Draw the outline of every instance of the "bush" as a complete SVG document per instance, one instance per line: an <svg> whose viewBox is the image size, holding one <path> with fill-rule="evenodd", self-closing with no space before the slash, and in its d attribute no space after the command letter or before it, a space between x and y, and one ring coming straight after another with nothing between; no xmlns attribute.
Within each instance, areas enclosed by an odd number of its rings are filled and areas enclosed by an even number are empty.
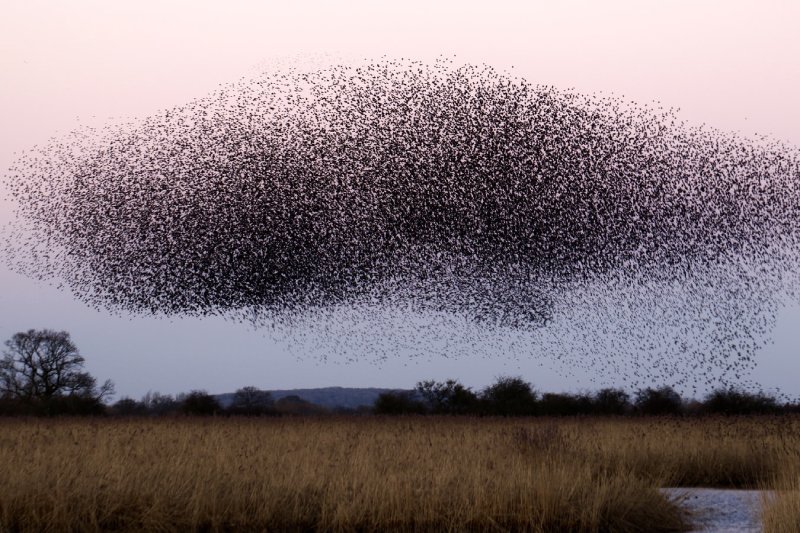
<svg viewBox="0 0 800 533"><path fill-rule="evenodd" d="M147 414L147 410L144 404L128 397L124 397L114 403L110 410L112 414L122 416L128 416L143 415Z"/></svg>
<svg viewBox="0 0 800 533"><path fill-rule="evenodd" d="M373 410L375 414L392 415L419 414L424 414L426 410L423 403L415 399L413 392L405 391L398 391L394 392L381 393L376 400Z"/></svg>
<svg viewBox="0 0 800 533"><path fill-rule="evenodd" d="M594 395L593 402L593 413L603 415L623 415L629 412L632 408L629 395L621 389L605 388L599 391Z"/></svg>
<svg viewBox="0 0 800 533"><path fill-rule="evenodd" d="M702 405L703 412L711 414L734 415L769 414L775 414L781 410L776 399L761 392L755 394L746 392L732 387L725 389L718 389L713 391L707 395Z"/></svg>
<svg viewBox="0 0 800 533"><path fill-rule="evenodd" d="M469 388L454 380L450 379L445 382L438 382L431 380L417 383L416 391L423 399L431 413L440 414L472 414L477 413L479 406L478 396Z"/></svg>
<svg viewBox="0 0 800 533"><path fill-rule="evenodd" d="M645 415L675 415L683 413L683 408L681 396L672 388L668 386L663 386L657 389L649 388L641 389L636 393L635 406L638 413Z"/></svg>
<svg viewBox="0 0 800 533"><path fill-rule="evenodd" d="M253 416L272 415L276 414L274 403L271 393L250 386L238 389L234 394L233 399L231 404L226 411L230 414L237 415Z"/></svg>
<svg viewBox="0 0 800 533"><path fill-rule="evenodd" d="M148 392L142 399L141 404L146 414L160 416L180 413L182 409L181 402L177 400L168 394L161 394L157 392Z"/></svg>
<svg viewBox="0 0 800 533"><path fill-rule="evenodd" d="M71 395L53 396L46 398L31 398L27 399L9 398L0 399L0 415L7 416L60 416L64 415L75 416L102 415L106 413L106 407L99 398Z"/></svg>
<svg viewBox="0 0 800 533"><path fill-rule="evenodd" d="M68 395L62 396L55 396L43 401L39 403L40 414L44 414L51 416L69 415L74 416L101 415L105 414L106 410L106 406L98 398L86 396Z"/></svg>
<svg viewBox="0 0 800 533"><path fill-rule="evenodd" d="M0 416L31 416L37 414L34 409L34 406L28 402L23 401L19 399L3 395L5 396L0 396Z"/></svg>
<svg viewBox="0 0 800 533"><path fill-rule="evenodd" d="M592 410L592 402L590 397L585 395L576 395L552 393L544 393L538 404L538 413L547 416L572 416L589 414Z"/></svg>
<svg viewBox="0 0 800 533"><path fill-rule="evenodd" d="M482 399L486 413L498 416L527 416L537 414L537 395L530 384L519 377L499 377L494 384L483 390Z"/></svg>
<svg viewBox="0 0 800 533"><path fill-rule="evenodd" d="M221 407L215 397L202 390L194 390L181 398L181 411L185 414L203 416L213 415L222 411Z"/></svg>

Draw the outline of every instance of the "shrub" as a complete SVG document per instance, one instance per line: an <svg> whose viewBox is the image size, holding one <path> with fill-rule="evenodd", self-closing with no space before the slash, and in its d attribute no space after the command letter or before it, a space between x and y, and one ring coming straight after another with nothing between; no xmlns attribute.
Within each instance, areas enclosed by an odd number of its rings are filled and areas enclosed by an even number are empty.
<svg viewBox="0 0 800 533"><path fill-rule="evenodd" d="M553 393L544 393L538 404L538 413L547 416L571 416L587 414L591 411L591 398L584 395L577 395Z"/></svg>
<svg viewBox="0 0 800 533"><path fill-rule="evenodd" d="M608 388L603 388L594 395L593 402L593 413L603 415L623 415L627 413L631 410L630 396L624 391L620 389Z"/></svg>
<svg viewBox="0 0 800 533"><path fill-rule="evenodd" d="M227 412L234 415L256 416L265 415L276 414L274 403L271 393L250 386L238 389L234 394L231 405L228 407Z"/></svg>
<svg viewBox="0 0 800 533"><path fill-rule="evenodd" d="M469 388L454 380L450 379L445 382L437 382L432 380L419 382L416 387L416 391L425 402L430 412L438 414L473 414L478 411L479 403L478 396Z"/></svg>
<svg viewBox="0 0 800 533"><path fill-rule="evenodd" d="M156 392L148 392L142 399L141 403L146 413L151 415L160 416L179 413L182 409L181 402L177 400L168 394L163 394Z"/></svg>
<svg viewBox="0 0 800 533"><path fill-rule="evenodd" d="M657 389L649 388L641 389L636 393L635 406L638 413L645 415L674 415L681 414L683 409L681 396L672 388L668 386L663 386Z"/></svg>
<svg viewBox="0 0 800 533"><path fill-rule="evenodd" d="M128 397L123 397L111 406L111 413L116 415L125 416L142 415L147 414L147 410L144 404Z"/></svg>
<svg viewBox="0 0 800 533"><path fill-rule="evenodd" d="M418 414L424 414L426 410L423 403L415 399L413 392L405 391L398 391L394 392L381 393L376 400L373 410L376 414L391 415Z"/></svg>
<svg viewBox="0 0 800 533"><path fill-rule="evenodd" d="M735 415L766 414L773 414L780 411L780 407L776 399L761 392L753 394L732 387L725 389L718 389L713 391L707 395L702 405L703 411L712 414Z"/></svg>
<svg viewBox="0 0 800 533"><path fill-rule="evenodd" d="M216 414L221 412L221 407L215 397L202 390L193 390L182 398L181 405L181 409L184 414L206 416Z"/></svg>
<svg viewBox="0 0 800 533"><path fill-rule="evenodd" d="M512 377L504 376L498 378L494 384L484 389L482 396L485 411L489 414L500 416L525 416L537 414L537 394L529 383L525 381L520 377Z"/></svg>

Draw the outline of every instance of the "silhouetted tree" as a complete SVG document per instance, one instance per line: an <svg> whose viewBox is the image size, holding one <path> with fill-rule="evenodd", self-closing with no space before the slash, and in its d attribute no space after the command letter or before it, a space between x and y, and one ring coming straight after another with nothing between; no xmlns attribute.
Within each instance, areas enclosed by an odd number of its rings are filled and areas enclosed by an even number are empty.
<svg viewBox="0 0 800 533"><path fill-rule="evenodd" d="M422 414L426 412L424 404L415 398L414 393L407 391L398 391L394 392L388 392L380 394L376 400L373 409L376 414L392 415L415 414Z"/></svg>
<svg viewBox="0 0 800 533"><path fill-rule="evenodd" d="M634 404L637 410L640 414L651 415L673 415L680 414L683 409L681 396L672 388L668 386L663 386L657 389L649 388L641 389L637 391Z"/></svg>
<svg viewBox="0 0 800 533"><path fill-rule="evenodd" d="M800 414L800 403L796 402L786 402L781 407L781 412L788 414Z"/></svg>
<svg viewBox="0 0 800 533"><path fill-rule="evenodd" d="M113 404L111 408L111 413L115 415L125 416L142 415L147 414L147 410L144 404L129 397L124 397Z"/></svg>
<svg viewBox="0 0 800 533"><path fill-rule="evenodd" d="M99 388L95 378L83 370L84 359L66 331L32 330L18 333L5 343L6 348L0 363L0 396L44 414L90 414L102 412L104 399L113 394L113 384L109 379Z"/></svg>
<svg viewBox="0 0 800 533"><path fill-rule="evenodd" d="M631 410L630 396L623 389L603 388L594 395L593 401L594 413L602 415L623 415Z"/></svg>
<svg viewBox="0 0 800 533"><path fill-rule="evenodd" d="M152 415L159 416L171 414L175 414L181 411L181 403L171 395L167 394L162 394L158 392L149 392L142 397L141 403L147 414Z"/></svg>
<svg viewBox="0 0 800 533"><path fill-rule="evenodd" d="M539 414L547 416L557 416L574 415L577 409L577 403L574 397L568 394L550 393L544 393L539 401L538 410Z"/></svg>
<svg viewBox="0 0 800 533"><path fill-rule="evenodd" d="M757 393L749 393L732 387L725 389L718 389L713 391L707 395L702 405L702 410L707 413L715 414L734 415L763 414L771 414L779 412L781 409L776 399L761 392Z"/></svg>
<svg viewBox="0 0 800 533"><path fill-rule="evenodd" d="M202 390L194 390L180 398L181 409L184 414L195 415L212 415L221 412L221 406L215 397Z"/></svg>
<svg viewBox="0 0 800 533"><path fill-rule="evenodd" d="M486 411L490 414L502 416L523 416L536 414L537 395L530 384L519 377L506 377L499 377L496 382L483 391L482 398Z"/></svg>
<svg viewBox="0 0 800 533"><path fill-rule="evenodd" d="M566 416L587 415L593 412L594 407L592 398L586 394L573 395L569 394L544 393L539 401L537 410L538 414L549 416Z"/></svg>
<svg viewBox="0 0 800 533"><path fill-rule="evenodd" d="M237 390L234 394L232 402L228 409L229 413L237 415L256 416L275 413L274 402L271 393L264 391L252 386L247 386Z"/></svg>
<svg viewBox="0 0 800 533"><path fill-rule="evenodd" d="M416 386L416 391L426 404L432 413L443 414L468 414L477 412L479 401L478 396L469 388L454 380L450 379L444 382L438 382L431 380L419 382Z"/></svg>

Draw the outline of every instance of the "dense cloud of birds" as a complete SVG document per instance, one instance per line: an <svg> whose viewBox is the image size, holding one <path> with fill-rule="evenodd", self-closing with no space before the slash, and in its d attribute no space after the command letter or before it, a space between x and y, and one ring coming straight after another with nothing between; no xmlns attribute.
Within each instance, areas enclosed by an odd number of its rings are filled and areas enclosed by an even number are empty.
<svg viewBox="0 0 800 533"><path fill-rule="evenodd" d="M767 139L749 139L681 122L672 110L530 83L483 66L382 60L371 63L267 74L226 86L209 96L141 120L96 131L85 130L24 153L5 177L18 211L8 261L31 276L59 281L92 306L126 312L174 315L219 315L266 324L298 339L308 335L327 354L374 353L377 361L406 349L458 357L471 351L514 350L519 358L545 354L566 369L584 368L600 375L624 375L634 380L658 378L680 384L744 376L768 337L778 309L794 289L798 241L800 161L798 149Z"/></svg>

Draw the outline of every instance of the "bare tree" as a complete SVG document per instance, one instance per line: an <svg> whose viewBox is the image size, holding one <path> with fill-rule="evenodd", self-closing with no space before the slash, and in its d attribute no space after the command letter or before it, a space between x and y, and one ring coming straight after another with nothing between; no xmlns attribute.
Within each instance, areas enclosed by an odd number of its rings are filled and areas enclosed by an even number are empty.
<svg viewBox="0 0 800 533"><path fill-rule="evenodd" d="M273 412L274 408L274 404L272 396L270 392L259 389L253 386L247 386L237 390L234 395L232 402L229 408L229 412L233 414L254 415L269 414Z"/></svg>
<svg viewBox="0 0 800 533"><path fill-rule="evenodd" d="M113 383L108 379L99 389L95 378L83 370L84 359L79 353L69 334L65 331L41 330L30 330L18 333L5 343L6 349L0 362L0 395L16 400L46 402L59 397L68 397L92 400L99 402L114 393Z"/></svg>

